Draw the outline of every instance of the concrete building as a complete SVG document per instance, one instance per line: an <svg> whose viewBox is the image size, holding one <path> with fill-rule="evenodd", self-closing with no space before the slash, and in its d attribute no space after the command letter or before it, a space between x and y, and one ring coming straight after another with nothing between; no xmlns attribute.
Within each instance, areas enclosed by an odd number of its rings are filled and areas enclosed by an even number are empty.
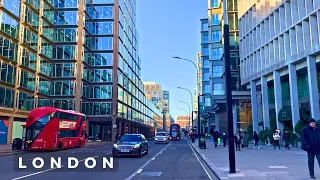
<svg viewBox="0 0 320 180"><path fill-rule="evenodd" d="M252 111L253 129L256 130L260 127L269 128L293 128L299 119L308 119L310 113L317 121L320 117L319 108L319 91L320 43L320 1L316 0L277 0L259 1L239 0L239 15L240 47L241 71L241 83L251 89L252 103Z"/></svg>
<svg viewBox="0 0 320 180"><path fill-rule="evenodd" d="M227 132L227 115L225 93L224 53L223 30L224 21L227 20L230 28L230 35L231 77L231 83L233 103L234 129L244 131L248 129L251 124L251 117L248 116L250 109L250 92L246 90L246 86L241 86L240 75L240 63L238 38L239 34L238 29L238 9L237 0L227 0L227 17L223 17L223 0L208 0L208 18L204 19L201 19L201 57L202 65L201 69L202 75L202 90L201 107L200 111L203 122L208 122L203 125L206 131L213 127L220 132ZM241 114L246 114L245 116Z"/></svg>
<svg viewBox="0 0 320 180"><path fill-rule="evenodd" d="M191 125L191 116L178 116L175 122L175 123L179 124L181 128L183 128L190 127Z"/></svg>
<svg viewBox="0 0 320 180"><path fill-rule="evenodd" d="M146 97L150 100L157 106L160 111L164 111L168 113L170 113L169 98L169 91L166 91L162 90L161 85L154 82L144 82L144 88L146 93Z"/></svg>
<svg viewBox="0 0 320 180"><path fill-rule="evenodd" d="M117 125L116 133L139 132L144 133L147 137L151 137L154 124L152 119L162 117L161 112L144 96L144 87L140 77L141 73L141 61L138 55L138 34L135 26L136 22L136 0L88 0L62 1L58 3L47 1L4 0L0 2L0 17L1 21L0 30L0 91L1 95L0 100L0 144L11 143L12 138L21 137L22 133L21 125L25 123L29 111L37 107L51 106L81 112L87 115L88 125L88 138L94 140L111 140L113 133L112 125Z"/></svg>

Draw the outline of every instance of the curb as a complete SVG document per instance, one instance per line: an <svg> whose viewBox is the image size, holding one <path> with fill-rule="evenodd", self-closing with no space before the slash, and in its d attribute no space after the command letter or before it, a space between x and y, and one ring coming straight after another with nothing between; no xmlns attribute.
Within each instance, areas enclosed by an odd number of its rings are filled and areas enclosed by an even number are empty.
<svg viewBox="0 0 320 180"><path fill-rule="evenodd" d="M211 166L212 165L209 165L209 164L202 156L195 147L194 148L192 141L191 143L189 139L187 139L188 143L190 144L193 149L197 154L204 162L207 166L208 167L210 167L209 168L216 177L220 180L223 180L221 178ZM225 179L224 177L223 179Z"/></svg>

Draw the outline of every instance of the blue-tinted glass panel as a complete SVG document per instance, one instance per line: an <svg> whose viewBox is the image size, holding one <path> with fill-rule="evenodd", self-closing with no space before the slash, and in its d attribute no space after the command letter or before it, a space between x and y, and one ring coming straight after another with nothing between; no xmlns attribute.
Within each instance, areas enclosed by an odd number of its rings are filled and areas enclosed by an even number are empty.
<svg viewBox="0 0 320 180"><path fill-rule="evenodd" d="M20 16L20 0L3 0L2 3L3 7L13 14L18 17Z"/></svg>

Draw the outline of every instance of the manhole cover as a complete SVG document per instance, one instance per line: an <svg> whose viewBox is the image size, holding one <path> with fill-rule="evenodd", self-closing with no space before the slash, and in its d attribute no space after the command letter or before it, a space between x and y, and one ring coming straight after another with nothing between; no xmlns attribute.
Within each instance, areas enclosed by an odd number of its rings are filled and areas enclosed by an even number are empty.
<svg viewBox="0 0 320 180"><path fill-rule="evenodd" d="M153 176L153 177L157 176L161 176L162 172L143 172L142 171L141 176Z"/></svg>

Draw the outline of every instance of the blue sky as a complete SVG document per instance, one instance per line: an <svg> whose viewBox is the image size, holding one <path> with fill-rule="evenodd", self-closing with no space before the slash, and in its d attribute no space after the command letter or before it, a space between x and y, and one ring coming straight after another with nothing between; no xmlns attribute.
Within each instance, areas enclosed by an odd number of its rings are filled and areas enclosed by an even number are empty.
<svg viewBox="0 0 320 180"><path fill-rule="evenodd" d="M192 90L196 87L196 70L191 63L171 58L174 56L179 56L196 62L196 56L200 51L200 30L201 28L200 19L207 17L207 0L137 0L137 27L139 34L139 53L142 63L142 81L152 81L161 84L162 90L170 90L170 112L174 119L180 115L186 115L186 112L179 109L184 109L189 110L187 105L178 101L187 101L191 105L191 100L190 93L186 91L175 88L179 86Z"/></svg>

